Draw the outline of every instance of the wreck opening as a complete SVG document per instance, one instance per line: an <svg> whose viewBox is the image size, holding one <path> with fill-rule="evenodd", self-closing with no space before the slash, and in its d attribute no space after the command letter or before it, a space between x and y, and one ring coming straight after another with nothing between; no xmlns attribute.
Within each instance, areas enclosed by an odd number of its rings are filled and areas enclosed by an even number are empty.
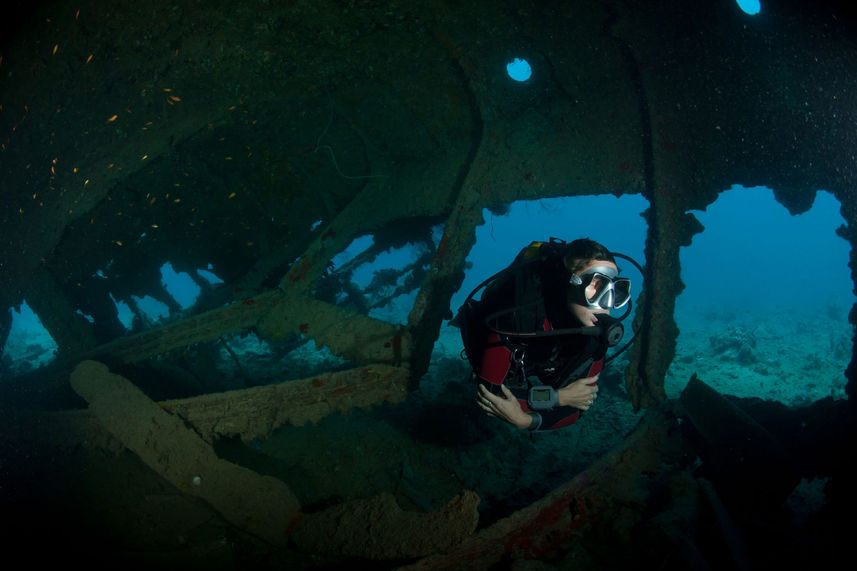
<svg viewBox="0 0 857 571"><path fill-rule="evenodd" d="M197 304L211 293L213 287L224 283L212 270L212 265L208 264L205 268L188 267L176 270L176 264L170 261L165 261L158 270L160 277L159 286L152 291L142 291L119 298L120 292L109 290L109 295L116 306L119 318L128 332L137 332L161 325L201 311ZM106 279L113 278L108 268L107 273L100 272L99 276ZM118 287L114 282L106 287Z"/></svg>
<svg viewBox="0 0 857 571"><path fill-rule="evenodd" d="M525 59L517 57L507 63L506 70L509 77L513 80L519 82L526 82L532 75L532 68L529 62Z"/></svg>
<svg viewBox="0 0 857 571"><path fill-rule="evenodd" d="M838 200L829 192L819 191L810 211L793 216L777 201L769 187L745 188L736 185L724 192L703 212L693 212L706 229L693 238L693 244L681 251L682 280L686 288L676 301L676 319L680 330L675 357L665 381L668 394L676 397L692 374L697 373L721 393L742 397L756 397L793 406L806 406L822 398L845 399L845 371L851 357L852 331L847 315L856 300L848 264L851 245L836 232L844 224Z"/></svg>
<svg viewBox="0 0 857 571"><path fill-rule="evenodd" d="M165 262L161 268L162 279L168 293L176 300L183 310L185 310L190 307L197 301L202 289L190 276L187 272L180 272L175 270L170 262Z"/></svg>
<svg viewBox="0 0 857 571"><path fill-rule="evenodd" d="M83 318L94 331L110 331L109 340L148 330L177 320L199 311L196 305L206 291L223 282L208 268L177 271L169 261L161 265L158 286L150 289L142 288L131 293L122 287L123 277L116 274L114 259L110 260L78 285L76 295L78 300L100 298L98 305L82 302L74 310L74 315ZM48 329L24 300L20 311L10 307L12 324L6 333L2 355L4 376L11 378L33 371L53 362L57 356L59 347Z"/></svg>
<svg viewBox="0 0 857 571"><path fill-rule="evenodd" d="M443 225L427 220L400 221L374 234L365 234L355 238L329 261L325 272L317 281L313 290L315 298L384 322L397 325L406 325L409 313L414 305L421 284L430 266L443 234Z"/></svg>
<svg viewBox="0 0 857 571"><path fill-rule="evenodd" d="M11 320L4 346L0 348L0 379L11 378L35 370L52 362L56 356L57 344L43 324L39 317L24 300L18 308L11 308L7 310Z"/></svg>
<svg viewBox="0 0 857 571"><path fill-rule="evenodd" d="M745 13L749 15L755 15L761 12L761 5L760 0L735 0L740 9Z"/></svg>

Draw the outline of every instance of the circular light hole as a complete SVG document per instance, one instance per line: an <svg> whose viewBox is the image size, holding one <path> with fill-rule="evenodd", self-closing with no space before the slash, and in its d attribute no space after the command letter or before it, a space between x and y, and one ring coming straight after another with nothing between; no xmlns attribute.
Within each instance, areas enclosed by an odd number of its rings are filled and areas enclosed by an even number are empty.
<svg viewBox="0 0 857 571"><path fill-rule="evenodd" d="M737 4L741 10L750 15L754 15L759 13L761 9L760 0L737 0Z"/></svg>
<svg viewBox="0 0 857 571"><path fill-rule="evenodd" d="M529 79L532 74L532 69L529 63L525 60L521 58L515 58L508 63L506 67L509 77L516 81L523 82Z"/></svg>

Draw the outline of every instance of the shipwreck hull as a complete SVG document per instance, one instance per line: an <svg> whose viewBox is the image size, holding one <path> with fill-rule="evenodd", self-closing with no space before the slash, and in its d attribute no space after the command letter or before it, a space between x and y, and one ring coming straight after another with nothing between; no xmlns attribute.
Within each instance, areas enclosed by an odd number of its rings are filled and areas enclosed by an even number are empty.
<svg viewBox="0 0 857 571"><path fill-rule="evenodd" d="M691 211L705 209L733 184L770 186L792 215L808 211L821 188L837 197L845 224L836 232L851 245L851 276L857 271L854 125L857 121L855 29L839 2L778 1L753 21L729 1L405 2L266 2L244 5L118 2L108 10L98 2L35 4L11 26L0 51L0 169L4 182L0 226L0 346L11 335L12 309L28 303L57 344L52 364L11 379L7 361L0 361L0 481L4 538L21 549L44 556L46 543L82 559L156 564L209 563L229 568L346 565L370 560L382 566L419 568L514 567L536 559L561 568L622 566L640 560L659 568L746 567L835 561L847 539L834 523L854 506L854 417L851 402L826 400L798 409L723 397L694 378L679 401L667 400L663 381L677 348L676 298L682 291L680 252L704 229ZM438 466L431 476L446 479L446 498L426 498L404 461L395 476L409 492L301 504L292 482L220 457L225 440L249 455L284 427L313 427L331 417L390 409L447 427L447 447L505 436L481 426L470 408L419 407L421 386L432 366L460 369L431 359L485 212L500 212L517 200L590 195L639 195L647 200L644 277L633 328L637 334L616 395L643 418L620 445L597 448L591 466L546 481L555 489L524 508L479 522L480 497ZM284 353L301 343L339 360L313 374L293 374L284 366L265 377L249 374L231 346L245 335ZM350 282L356 267L404 245L419 255L360 291ZM168 262L189 275L203 291L194 306L183 309L162 284L161 268ZM804 481L822 483L825 501L795 525L782 511ZM502 72L509 58L525 55L536 72L529 83L513 83ZM411 296L406 318L393 324L370 315L399 296ZM170 317L153 325L135 304L147 295L167 305ZM461 449L461 465L522 476L511 467L472 458ZM214 362L224 350L239 372L225 382ZM354 242L369 236L372 243L346 263L333 263ZM127 329L120 321L116 302L131 305L136 320ZM853 336L845 343L852 356L845 393L854 395ZM206 267L223 279L217 286L200 277ZM450 383L446 392L460 396L472 386ZM797 546L786 539L796 530L808 541Z"/></svg>

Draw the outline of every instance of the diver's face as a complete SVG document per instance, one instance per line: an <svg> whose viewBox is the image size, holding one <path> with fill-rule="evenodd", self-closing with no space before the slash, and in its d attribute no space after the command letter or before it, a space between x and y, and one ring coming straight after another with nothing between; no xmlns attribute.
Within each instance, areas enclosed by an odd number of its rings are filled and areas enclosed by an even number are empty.
<svg viewBox="0 0 857 571"><path fill-rule="evenodd" d="M609 314L609 310L603 309L598 309L592 310L587 307L571 301L571 296L569 292L569 308L575 317L580 321L583 326L593 326L598 323L597 314ZM577 273L582 273L591 268L597 266L607 266L619 270L615 263L604 260L591 260ZM598 284L594 281L587 286L586 295L590 298L596 294Z"/></svg>

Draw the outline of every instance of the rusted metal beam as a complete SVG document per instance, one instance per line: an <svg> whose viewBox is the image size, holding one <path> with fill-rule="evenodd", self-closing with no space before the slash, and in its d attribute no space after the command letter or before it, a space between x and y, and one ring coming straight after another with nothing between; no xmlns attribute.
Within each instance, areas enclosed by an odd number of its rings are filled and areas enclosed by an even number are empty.
<svg viewBox="0 0 857 571"><path fill-rule="evenodd" d="M169 482L186 493L203 499L233 524L275 545L284 545L287 540L287 532L298 519L300 502L284 482L270 476L262 476L248 469L218 458L211 446L195 432L187 427L181 418L163 409L125 378L111 373L104 364L94 361L84 361L73 372L70 382L75 391L89 403L90 409L108 431L139 456L142 461Z"/></svg>
<svg viewBox="0 0 857 571"><path fill-rule="evenodd" d="M26 301L30 308L38 315L41 322L57 344L60 355L78 354L91 349L97 345L96 337L86 318L75 311L75 307L68 299L52 274L43 267L39 267L33 274L29 284Z"/></svg>
<svg viewBox="0 0 857 571"><path fill-rule="evenodd" d="M254 326L274 305L282 300L280 292L273 290L245 300L228 305L172 323L118 339L100 346L76 359L95 359L108 360L112 363L133 363L180 348L195 344L214 340L223 335Z"/></svg>
<svg viewBox="0 0 857 571"><path fill-rule="evenodd" d="M214 340L221 336L257 326L263 335L280 338L290 333L302 334L329 348L333 353L360 363L383 362L397 364L407 360L410 352L409 336L401 327L358 314L318 300L302 296L287 297L277 289L170 324L118 339L77 357L79 359L100 359L115 363L133 363L191 345Z"/></svg>
<svg viewBox="0 0 857 571"><path fill-rule="evenodd" d="M270 309L258 323L258 331L265 337L279 338L289 333L300 333L312 339L320 346L326 346L334 353L346 359L361 363L382 362L396 365L408 362L411 352L411 336L403 327L384 322L340 307L305 296L286 297Z"/></svg>
<svg viewBox="0 0 857 571"><path fill-rule="evenodd" d="M343 413L355 408L368 408L381 404L396 404L404 400L410 372L405 368L376 363L357 368L265 386L157 402L161 408L182 417L206 440L212 441L222 437L237 437L244 441L269 435L271 431L286 424L297 426L317 422L330 414ZM14 430L17 439L29 442L34 446L76 448L84 442L109 450L115 450L116 446L98 425L88 409L22 414L13 413L15 409L3 409L4 431Z"/></svg>
<svg viewBox="0 0 857 571"><path fill-rule="evenodd" d="M354 408L367 408L381 403L396 404L405 399L409 373L408 369L382 364L374 364L367 366L273 385L161 402L161 407L184 418L208 441L221 437L240 437L244 442L269 435L274 429L287 424L297 426L317 422L330 414L349 411Z"/></svg>
<svg viewBox="0 0 857 571"><path fill-rule="evenodd" d="M479 496L471 491L465 491L452 499L444 506L428 513L409 512L401 509L392 494L384 493L374 497L347 502L316 513L304 515L290 537L296 546L302 551L330 556L369 559L399 559L419 557L451 549L458 545L472 533L477 526Z"/></svg>

